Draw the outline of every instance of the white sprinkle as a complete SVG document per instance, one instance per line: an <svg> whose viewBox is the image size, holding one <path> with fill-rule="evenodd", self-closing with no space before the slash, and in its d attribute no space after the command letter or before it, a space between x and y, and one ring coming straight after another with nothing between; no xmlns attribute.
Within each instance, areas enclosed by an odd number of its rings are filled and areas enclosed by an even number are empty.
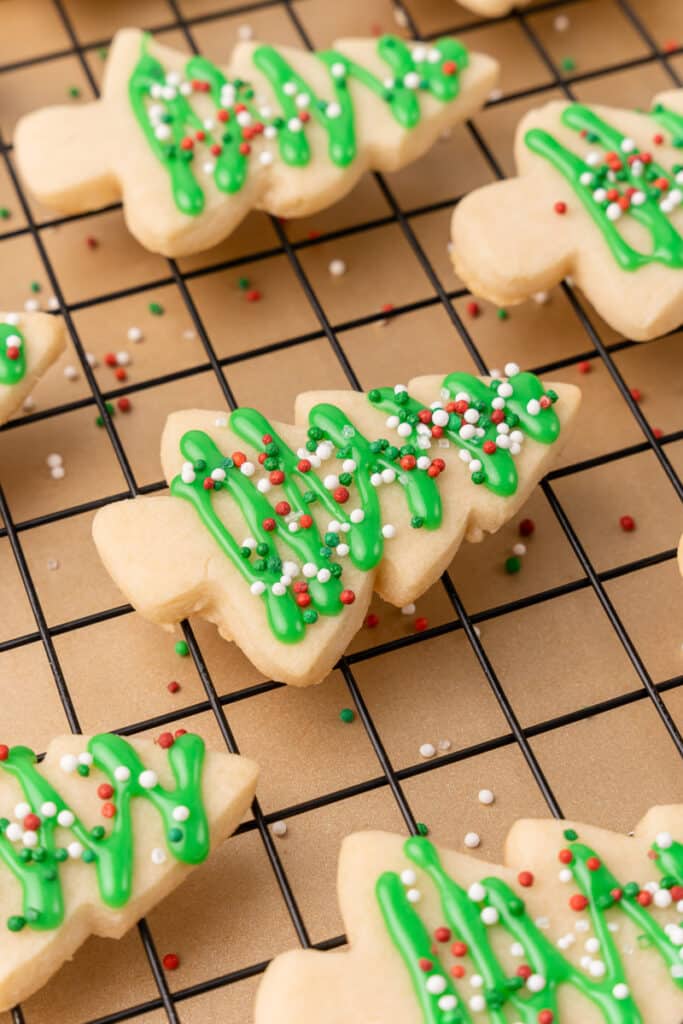
<svg viewBox="0 0 683 1024"><path fill-rule="evenodd" d="M447 983L446 979L442 975L434 974L427 978L426 984L426 988L429 993L436 995L440 995L446 989Z"/></svg>
<svg viewBox="0 0 683 1024"><path fill-rule="evenodd" d="M34 831L29 830L24 833L22 839L23 845L27 848L35 848L38 844L38 834Z"/></svg>
<svg viewBox="0 0 683 1024"><path fill-rule="evenodd" d="M477 833L473 832L467 832L463 840L465 847L472 849L478 848L481 842L480 837Z"/></svg>
<svg viewBox="0 0 683 1024"><path fill-rule="evenodd" d="M259 596L264 593L265 589L266 589L265 584L263 581L258 580L253 582L250 586L250 592L255 596Z"/></svg>
<svg viewBox="0 0 683 1024"><path fill-rule="evenodd" d="M79 753L78 758L79 764L88 767L92 766L94 759L91 753L86 751Z"/></svg>
<svg viewBox="0 0 683 1024"><path fill-rule="evenodd" d="M441 997L438 1002L438 1007L443 1011L449 1011L455 1009L457 1004L457 1000L455 996L451 994L448 994Z"/></svg>
<svg viewBox="0 0 683 1024"><path fill-rule="evenodd" d="M23 836L23 830L18 823L10 823L6 829L5 834L11 842L16 842L21 840Z"/></svg>
<svg viewBox="0 0 683 1024"><path fill-rule="evenodd" d="M673 844L673 838L670 832L661 832L656 835L655 840L657 846L661 849L669 849Z"/></svg>
<svg viewBox="0 0 683 1024"><path fill-rule="evenodd" d="M237 35L239 39L245 41L251 40L253 37L253 29L251 25L247 24L244 24L239 26Z"/></svg>
<svg viewBox="0 0 683 1024"><path fill-rule="evenodd" d="M166 861L167 857L166 852L162 848L156 847L151 850L151 858L152 862L156 865L161 865Z"/></svg>
<svg viewBox="0 0 683 1024"><path fill-rule="evenodd" d="M63 457L58 453L52 453L47 456L46 461L48 467L53 468L57 466L61 466L63 463Z"/></svg>
<svg viewBox="0 0 683 1024"><path fill-rule="evenodd" d="M483 885L479 881L471 884L468 890L468 897L474 902L480 902L486 897L486 891Z"/></svg>
<svg viewBox="0 0 683 1024"><path fill-rule="evenodd" d="M75 754L65 754L60 759L60 766L63 771L67 773L72 773L76 771L78 764L78 760Z"/></svg>
<svg viewBox="0 0 683 1024"><path fill-rule="evenodd" d="M549 294L544 291L534 293L533 298L534 302L540 305L545 305L549 300Z"/></svg>
<svg viewBox="0 0 683 1024"><path fill-rule="evenodd" d="M79 373L76 367L68 363L64 368L63 372L66 379L71 380L75 380L79 378Z"/></svg>
<svg viewBox="0 0 683 1024"><path fill-rule="evenodd" d="M439 751L446 752L450 750L452 746L452 742L448 739L443 739L438 741L438 747Z"/></svg>
<svg viewBox="0 0 683 1024"><path fill-rule="evenodd" d="M624 983L618 983L612 988L612 993L615 999L619 1000L623 1000L629 997L629 990L628 986Z"/></svg>
<svg viewBox="0 0 683 1024"><path fill-rule="evenodd" d="M484 1010L486 1006L486 1001L484 995L478 994L471 997L469 1001L470 1009L474 1012L480 1012Z"/></svg>
<svg viewBox="0 0 683 1024"><path fill-rule="evenodd" d="M46 818L52 818L56 816L57 812L57 807L55 803L51 801L47 801L42 804L40 810L41 815Z"/></svg>
<svg viewBox="0 0 683 1024"><path fill-rule="evenodd" d="M539 414L541 410L540 402L536 399L532 398L527 402L526 406L526 410L530 415L535 416Z"/></svg>
<svg viewBox="0 0 683 1024"><path fill-rule="evenodd" d="M70 810L64 809L58 813L57 820L59 825L66 828L70 828L74 824L75 816Z"/></svg>
<svg viewBox="0 0 683 1024"><path fill-rule="evenodd" d="M15 806L14 812L14 816L18 819L22 819L31 813L31 808L29 804L25 802L21 802Z"/></svg>
<svg viewBox="0 0 683 1024"><path fill-rule="evenodd" d="M523 557L527 553L527 549L525 544L521 543L516 543L512 549L513 554L519 557Z"/></svg>
<svg viewBox="0 0 683 1024"><path fill-rule="evenodd" d="M271 825L272 832L275 836L279 837L283 837L287 833L288 829L287 825L283 820L278 820Z"/></svg>
<svg viewBox="0 0 683 1024"><path fill-rule="evenodd" d="M53 479L63 479L65 476L65 470L63 466L58 466L51 469L50 474Z"/></svg>
<svg viewBox="0 0 683 1024"><path fill-rule="evenodd" d="M84 851L84 848L80 842L74 841L67 846L67 850L68 854L71 859L79 859L82 855Z"/></svg>
<svg viewBox="0 0 683 1024"><path fill-rule="evenodd" d="M391 524L386 524L381 528L382 536L386 539L392 539L396 534L396 528Z"/></svg>
<svg viewBox="0 0 683 1024"><path fill-rule="evenodd" d="M145 789L150 789L157 785L158 779L156 772L149 769L147 769L139 774L138 782L141 787Z"/></svg>
<svg viewBox="0 0 683 1024"><path fill-rule="evenodd" d="M183 805L177 805L172 812L172 816L175 821L182 822L186 821L190 815L190 810L187 806Z"/></svg>
<svg viewBox="0 0 683 1024"><path fill-rule="evenodd" d="M546 980L541 974L531 974L527 980L526 984L528 989L532 992L540 992L546 987Z"/></svg>
<svg viewBox="0 0 683 1024"><path fill-rule="evenodd" d="M568 16L564 14L558 14L553 21L553 26L555 31L562 32L566 31L569 27L570 23L570 20Z"/></svg>
<svg viewBox="0 0 683 1024"><path fill-rule="evenodd" d="M34 298L30 298L25 301L24 306L25 311L29 312L33 312L39 310L39 300Z"/></svg>
<svg viewBox="0 0 683 1024"><path fill-rule="evenodd" d="M130 770L125 766L121 765L114 768L114 776L117 781L122 782L127 782L130 778Z"/></svg>
<svg viewBox="0 0 683 1024"><path fill-rule="evenodd" d="M504 373L507 378L512 377L517 375L520 371L519 365L513 362L511 362L504 365Z"/></svg>
<svg viewBox="0 0 683 1024"><path fill-rule="evenodd" d="M517 958L523 957L525 954L524 948L522 944L518 942L513 942L510 948L510 954Z"/></svg>
<svg viewBox="0 0 683 1024"><path fill-rule="evenodd" d="M412 903L415 903L419 901L421 897L420 891L415 888L411 888L407 890L406 895L407 900Z"/></svg>
<svg viewBox="0 0 683 1024"><path fill-rule="evenodd" d="M487 789L481 789L478 794L478 799L481 804L487 805L491 805L495 800L494 794L491 790Z"/></svg>
<svg viewBox="0 0 683 1024"><path fill-rule="evenodd" d="M332 276L337 277L344 275L347 269L345 261L341 259L333 259L329 264L328 268L329 272Z"/></svg>
<svg viewBox="0 0 683 1024"><path fill-rule="evenodd" d="M434 756L436 752L436 749L432 743L425 743L420 746L419 751L420 755L424 758L430 758Z"/></svg>
<svg viewBox="0 0 683 1024"><path fill-rule="evenodd" d="M499 922L499 914L495 907L485 907L481 912L480 916L483 923L490 926Z"/></svg>

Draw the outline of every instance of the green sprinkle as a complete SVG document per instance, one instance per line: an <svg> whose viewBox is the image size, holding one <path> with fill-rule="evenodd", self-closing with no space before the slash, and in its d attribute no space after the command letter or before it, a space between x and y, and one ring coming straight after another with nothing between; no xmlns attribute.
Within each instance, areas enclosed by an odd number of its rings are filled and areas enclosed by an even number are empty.
<svg viewBox="0 0 683 1024"><path fill-rule="evenodd" d="M41 290L41 284L37 281L32 281L30 284L30 288L31 292L35 293L39 293Z"/></svg>
<svg viewBox="0 0 683 1024"><path fill-rule="evenodd" d="M7 919L7 928L13 932L18 932L22 930L26 923L25 919L21 916L17 915L13 915Z"/></svg>
<svg viewBox="0 0 683 1024"><path fill-rule="evenodd" d="M60 847L55 850L54 855L55 860L59 863L66 861L68 858L68 851L64 848Z"/></svg>
<svg viewBox="0 0 683 1024"><path fill-rule="evenodd" d="M411 528L418 529L424 526L424 518L420 516L413 516L411 519Z"/></svg>
<svg viewBox="0 0 683 1024"><path fill-rule="evenodd" d="M180 640L175 643L174 648L177 655L181 657L187 657L189 654L189 649L188 645L185 640Z"/></svg>
<svg viewBox="0 0 683 1024"><path fill-rule="evenodd" d="M173 843L180 842L183 837L183 831L179 828L175 827L170 829L168 835L169 841Z"/></svg>
<svg viewBox="0 0 683 1024"><path fill-rule="evenodd" d="M152 315L159 316L164 315L164 307L160 303L156 302L151 302L148 307L149 311Z"/></svg>
<svg viewBox="0 0 683 1024"><path fill-rule="evenodd" d="M249 279L245 277L240 277L238 280L238 287L242 290L247 290L250 285Z"/></svg>
<svg viewBox="0 0 683 1024"><path fill-rule="evenodd" d="M381 396L379 390L373 389L368 394L368 398L370 402L375 403L379 401Z"/></svg>
<svg viewBox="0 0 683 1024"><path fill-rule="evenodd" d="M95 861L96 857L95 853L91 850L85 849L82 855L82 860L86 863L91 863Z"/></svg>
<svg viewBox="0 0 683 1024"><path fill-rule="evenodd" d="M417 831L420 836L426 836L429 834L429 830L426 824L421 822L417 822L416 825Z"/></svg>
<svg viewBox="0 0 683 1024"><path fill-rule="evenodd" d="M313 624L317 621L318 617L318 613L311 609L306 609L303 614L303 619L306 624Z"/></svg>
<svg viewBox="0 0 683 1024"><path fill-rule="evenodd" d="M498 308L496 313L498 320L504 321L508 319L509 315L508 311L504 308Z"/></svg>
<svg viewBox="0 0 683 1024"><path fill-rule="evenodd" d="M570 72L576 70L576 62L574 58L570 57L566 57L561 60L561 69L566 72Z"/></svg>
<svg viewBox="0 0 683 1024"><path fill-rule="evenodd" d="M115 408L113 403L107 402L105 404L107 411L112 418L115 414ZM104 419L100 414L96 418L95 422L98 427L104 427Z"/></svg>
<svg viewBox="0 0 683 1024"><path fill-rule="evenodd" d="M571 829L566 829L563 833L564 838L568 841L574 841L578 839L578 834L575 830Z"/></svg>
<svg viewBox="0 0 683 1024"><path fill-rule="evenodd" d="M75 99L80 97L81 91L79 87L74 85L68 88L68 94L70 97Z"/></svg>
<svg viewBox="0 0 683 1024"><path fill-rule="evenodd" d="M77 767L77 773L82 777L88 777L90 773L89 765L85 764L79 764Z"/></svg>
<svg viewBox="0 0 683 1024"><path fill-rule="evenodd" d="M484 483L486 479L486 475L483 470L479 470L471 475L471 481L476 485L480 485Z"/></svg>
<svg viewBox="0 0 683 1024"><path fill-rule="evenodd" d="M511 575L517 573L520 571L522 563L520 558L516 556L511 556L505 560L505 572Z"/></svg>
<svg viewBox="0 0 683 1024"><path fill-rule="evenodd" d="M105 834L105 830L104 826L99 825L93 827L90 833L93 839L97 840L101 840Z"/></svg>
<svg viewBox="0 0 683 1024"><path fill-rule="evenodd" d="M340 720L345 723L348 724L352 723L355 719L355 715L354 711L350 708L345 708L340 711L339 716Z"/></svg>
<svg viewBox="0 0 683 1024"><path fill-rule="evenodd" d="M625 896L629 898L633 898L639 894L640 890L640 885L636 882L628 882L624 887L623 891Z"/></svg>
<svg viewBox="0 0 683 1024"><path fill-rule="evenodd" d="M0 208L0 219L5 220L9 219L10 215L10 209L4 206Z"/></svg>

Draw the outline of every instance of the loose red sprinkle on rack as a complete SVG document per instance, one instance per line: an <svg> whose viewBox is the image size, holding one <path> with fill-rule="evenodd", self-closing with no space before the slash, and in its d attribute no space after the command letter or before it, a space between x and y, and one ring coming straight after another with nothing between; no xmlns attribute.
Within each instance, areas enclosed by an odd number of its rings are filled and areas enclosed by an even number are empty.
<svg viewBox="0 0 683 1024"><path fill-rule="evenodd" d="M176 681L172 681L167 684L167 690L172 694L179 692L181 688L180 683Z"/></svg>
<svg viewBox="0 0 683 1024"><path fill-rule="evenodd" d="M621 529L625 532L632 532L636 527L635 521L632 516L628 515L624 515L620 517L619 522Z"/></svg>
<svg viewBox="0 0 683 1024"><path fill-rule="evenodd" d="M563 201L556 201L553 208L555 213L559 215L564 215L567 211L567 204Z"/></svg>
<svg viewBox="0 0 683 1024"><path fill-rule="evenodd" d="M379 624L380 620L379 616L374 613L370 613L366 616L364 624L366 628L371 629L375 628Z"/></svg>
<svg viewBox="0 0 683 1024"><path fill-rule="evenodd" d="M470 317L475 318L479 316L481 312L481 309L479 305L476 301L471 301L467 303L466 309L467 313Z"/></svg>
<svg viewBox="0 0 683 1024"><path fill-rule="evenodd" d="M162 962L165 969L169 971L175 971L180 965L180 959L178 955L174 953L169 953L164 956Z"/></svg>
<svg viewBox="0 0 683 1024"><path fill-rule="evenodd" d="M530 537L534 532L535 528L535 524L533 520L529 518L524 518L519 524L518 530L521 537Z"/></svg>
<svg viewBox="0 0 683 1024"><path fill-rule="evenodd" d="M583 374L587 374L591 372L592 368L592 364L589 360L585 360L578 363L577 368L579 373Z"/></svg>
<svg viewBox="0 0 683 1024"><path fill-rule="evenodd" d="M641 401L643 396L641 391L636 387L632 387L630 390L630 394L633 400L638 403Z"/></svg>

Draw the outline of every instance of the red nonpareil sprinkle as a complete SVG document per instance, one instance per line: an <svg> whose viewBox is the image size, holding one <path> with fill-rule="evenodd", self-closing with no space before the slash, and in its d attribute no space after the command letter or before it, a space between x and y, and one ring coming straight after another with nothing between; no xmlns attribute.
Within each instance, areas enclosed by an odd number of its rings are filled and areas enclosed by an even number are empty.
<svg viewBox="0 0 683 1024"><path fill-rule="evenodd" d="M246 456L243 452L239 451L232 452L232 459L235 466L239 468L247 461Z"/></svg>
<svg viewBox="0 0 683 1024"><path fill-rule="evenodd" d="M300 517L299 522L300 526L305 529L309 529L313 524L313 520L310 514L305 514Z"/></svg>
<svg viewBox="0 0 683 1024"><path fill-rule="evenodd" d="M484 453L489 454L493 454L497 449L496 443L492 441L487 441L482 445Z"/></svg>
<svg viewBox="0 0 683 1024"><path fill-rule="evenodd" d="M425 631L428 627L428 620L425 616L416 618L414 623L414 627L417 632Z"/></svg>
<svg viewBox="0 0 683 1024"><path fill-rule="evenodd" d="M596 856L592 856L586 859L586 864L587 868L591 871L595 871L599 869L601 865L600 859Z"/></svg>
<svg viewBox="0 0 683 1024"><path fill-rule="evenodd" d="M432 478L437 478L440 472L438 468L432 464L427 470L427 475Z"/></svg>
<svg viewBox="0 0 683 1024"><path fill-rule="evenodd" d="M432 419L432 411L428 409L421 409L418 413L418 418L422 424L429 424Z"/></svg>
<svg viewBox="0 0 683 1024"><path fill-rule="evenodd" d="M295 581L293 584L293 591L296 593L306 593L308 590L308 583L305 581Z"/></svg>
<svg viewBox="0 0 683 1024"><path fill-rule="evenodd" d="M436 438L441 438L443 435L443 427L437 425L431 426L431 435Z"/></svg>
<svg viewBox="0 0 683 1024"><path fill-rule="evenodd" d="M295 598L296 602L299 607L308 607L311 602L311 598L309 594L301 592L297 594Z"/></svg>
<svg viewBox="0 0 683 1024"><path fill-rule="evenodd" d="M610 890L610 894L616 902L620 901L623 895L623 892L621 888L614 888Z"/></svg>
<svg viewBox="0 0 683 1024"><path fill-rule="evenodd" d="M259 464L264 464L268 455L264 452L260 452L257 457Z"/></svg>
<svg viewBox="0 0 683 1024"><path fill-rule="evenodd" d="M534 876L532 872L526 870L518 873L518 881L521 886L525 887L529 887L533 885L534 881Z"/></svg>
<svg viewBox="0 0 683 1024"><path fill-rule="evenodd" d="M98 240L93 236L86 236L85 243L88 248L92 250L98 247Z"/></svg>
<svg viewBox="0 0 683 1024"><path fill-rule="evenodd" d="M102 816L109 819L114 817L116 814L116 809L115 805L109 802L102 804L101 811Z"/></svg>
<svg viewBox="0 0 683 1024"><path fill-rule="evenodd" d="M663 52L670 53L680 48L679 42L673 39L668 39L663 42L662 46Z"/></svg>
<svg viewBox="0 0 683 1024"><path fill-rule="evenodd" d="M663 435L664 433L663 429L658 427L655 427L651 429L654 436L656 439L660 439Z"/></svg>
<svg viewBox="0 0 683 1024"><path fill-rule="evenodd" d="M632 516L628 515L624 515L620 517L619 522L621 529L625 532L631 532L635 529L636 525L635 521Z"/></svg>
<svg viewBox="0 0 683 1024"><path fill-rule="evenodd" d="M20 354L20 350L18 346L13 345L6 348L6 352L7 358L13 361L19 359Z"/></svg>
<svg viewBox="0 0 683 1024"><path fill-rule="evenodd" d="M636 897L636 900L640 906L645 907L649 906L652 902L652 894L645 890L641 890Z"/></svg>
<svg viewBox="0 0 683 1024"><path fill-rule="evenodd" d="M640 402L642 398L642 392L636 387L630 388L630 394L632 398L636 402Z"/></svg>
<svg viewBox="0 0 683 1024"><path fill-rule="evenodd" d="M268 517L262 521L262 527L266 532L272 532L276 527L276 521L272 518Z"/></svg>
<svg viewBox="0 0 683 1024"><path fill-rule="evenodd" d="M173 746L175 741L172 732L162 732L157 739L158 745L163 749L168 749Z"/></svg>
<svg viewBox="0 0 683 1024"><path fill-rule="evenodd" d="M386 303L381 306L381 313L391 313L395 308L393 303Z"/></svg>
<svg viewBox="0 0 683 1024"><path fill-rule="evenodd" d="M9 756L9 747L4 744L0 744L0 761L6 761Z"/></svg>
<svg viewBox="0 0 683 1024"><path fill-rule="evenodd" d="M222 153L222 148L220 144L214 143L209 147L210 153L214 156L218 156Z"/></svg>
<svg viewBox="0 0 683 1024"><path fill-rule="evenodd" d="M164 956L162 962L165 969L169 971L175 971L180 965L180 959L178 955L174 953L169 953Z"/></svg>
<svg viewBox="0 0 683 1024"><path fill-rule="evenodd" d="M517 967L516 971L516 975L526 980L530 977L533 972L530 966L526 964L522 964Z"/></svg>
<svg viewBox="0 0 683 1024"><path fill-rule="evenodd" d="M251 151L251 145L247 142L241 142L239 145L239 151L241 155L249 155Z"/></svg>
<svg viewBox="0 0 683 1024"><path fill-rule="evenodd" d="M307 459L302 459L297 463L297 468L300 472L305 473L310 472L312 468L311 462Z"/></svg>
<svg viewBox="0 0 683 1024"><path fill-rule="evenodd" d="M226 109L219 109L217 113L217 120L223 123L227 122L230 117L230 112Z"/></svg>
<svg viewBox="0 0 683 1024"><path fill-rule="evenodd" d="M552 403L550 398L546 395L543 395L539 400L539 404L542 409L546 409L550 407Z"/></svg>
<svg viewBox="0 0 683 1024"><path fill-rule="evenodd" d="M456 401L454 405L454 411L460 415L462 415L466 412L469 407L469 403L465 400L461 399Z"/></svg>
<svg viewBox="0 0 683 1024"><path fill-rule="evenodd" d="M490 418L494 424L499 424L505 421L505 414L504 410L500 409L496 409L492 411Z"/></svg>
<svg viewBox="0 0 683 1024"><path fill-rule="evenodd" d="M440 473L444 471L446 467L445 461L441 458L436 457L432 461L432 465L437 468Z"/></svg>
<svg viewBox="0 0 683 1024"><path fill-rule="evenodd" d="M380 620L378 615L374 613L369 613L366 617L364 623L365 627L369 629L375 628L379 624Z"/></svg>
<svg viewBox="0 0 683 1024"><path fill-rule="evenodd" d="M122 382L127 380L127 374L126 370L122 367L118 367L115 371L115 375L116 379Z"/></svg>
<svg viewBox="0 0 683 1024"><path fill-rule="evenodd" d="M564 215L567 211L567 204L562 201L556 201L553 208L556 214L560 215Z"/></svg>
<svg viewBox="0 0 683 1024"><path fill-rule="evenodd" d="M548 1009L544 1009L539 1012L538 1017L538 1024L553 1024L554 1019L554 1015L552 1010Z"/></svg>
<svg viewBox="0 0 683 1024"><path fill-rule="evenodd" d="M446 942L450 941L451 935L451 931L448 927L442 926L435 929L434 933L434 937L437 942Z"/></svg>
<svg viewBox="0 0 683 1024"><path fill-rule="evenodd" d="M215 481L210 477L206 477L203 482L203 486L205 490L213 490L215 486Z"/></svg>
<svg viewBox="0 0 683 1024"><path fill-rule="evenodd" d="M345 605L349 605L355 602L355 594L351 589L346 589L341 592L340 597L340 601Z"/></svg>
<svg viewBox="0 0 683 1024"><path fill-rule="evenodd" d="M131 408L131 402L129 398L125 397L122 397L117 400L117 407L121 413L125 413L129 412Z"/></svg>
<svg viewBox="0 0 683 1024"><path fill-rule="evenodd" d="M569 905L572 910L579 912L585 910L588 905L588 899L582 894L573 894L569 901Z"/></svg>
<svg viewBox="0 0 683 1024"><path fill-rule="evenodd" d="M466 310L468 315L474 318L478 317L481 311L479 304L475 301L471 301L467 303Z"/></svg>
<svg viewBox="0 0 683 1024"><path fill-rule="evenodd" d="M427 958L422 957L418 961L418 965L422 971L427 972L431 971L433 967L433 962Z"/></svg>
<svg viewBox="0 0 683 1024"><path fill-rule="evenodd" d="M561 849L558 854L558 858L561 863L566 864L572 863L574 858L572 852L567 849Z"/></svg>
<svg viewBox="0 0 683 1024"><path fill-rule="evenodd" d="M413 470L416 466L416 460L415 456L411 455L406 455L400 458L400 464L401 468L407 471Z"/></svg>
<svg viewBox="0 0 683 1024"><path fill-rule="evenodd" d="M114 788L108 783L103 783L98 786L97 794L100 799L104 801L110 800L114 793Z"/></svg>
<svg viewBox="0 0 683 1024"><path fill-rule="evenodd" d="M670 891L673 901L677 902L683 899L683 885L675 885L671 887Z"/></svg>
<svg viewBox="0 0 683 1024"><path fill-rule="evenodd" d="M180 148L185 151L189 151L193 149L194 145L193 139L189 137L184 137L180 143Z"/></svg>
<svg viewBox="0 0 683 1024"><path fill-rule="evenodd" d="M453 60L445 60L442 64L441 69L444 75L451 76L457 74L458 68L457 62Z"/></svg>
<svg viewBox="0 0 683 1024"><path fill-rule="evenodd" d="M103 360L106 365L110 367L117 367L117 362L116 355L113 353L106 353Z"/></svg>
<svg viewBox="0 0 683 1024"><path fill-rule="evenodd" d="M579 363L577 367L579 373L583 374L587 374L591 372L592 368L591 362L588 360L584 360Z"/></svg>
<svg viewBox="0 0 683 1024"><path fill-rule="evenodd" d="M526 518L521 521L518 528L519 535L523 537L530 537L534 532L535 528L535 524L533 520Z"/></svg>
<svg viewBox="0 0 683 1024"><path fill-rule="evenodd" d="M309 230L307 233L307 238L310 240L317 240L320 236L320 232L316 230Z"/></svg>
<svg viewBox="0 0 683 1024"><path fill-rule="evenodd" d="M467 944L461 941L455 941L451 947L451 951L454 956L458 957L462 957L466 955L468 950Z"/></svg>
<svg viewBox="0 0 683 1024"><path fill-rule="evenodd" d="M195 138L196 140L201 142L205 140L206 136L204 131L203 130L199 130L195 132Z"/></svg>
<svg viewBox="0 0 683 1024"><path fill-rule="evenodd" d="M286 501L281 501L275 504L275 510L278 516L287 516L291 512L291 508L290 504Z"/></svg>
<svg viewBox="0 0 683 1024"><path fill-rule="evenodd" d="M283 470L272 470L269 475L269 480L272 485L277 486L283 483L285 476Z"/></svg>
<svg viewBox="0 0 683 1024"><path fill-rule="evenodd" d="M170 693L174 694L178 692L181 688L179 682L176 681L172 681L167 684L167 689Z"/></svg>
<svg viewBox="0 0 683 1024"><path fill-rule="evenodd" d="M453 977L457 979L464 977L465 973L465 969L461 964L457 964L452 966L450 972Z"/></svg>
<svg viewBox="0 0 683 1024"><path fill-rule="evenodd" d="M181 729L175 730L174 735L176 739L177 739L187 734L187 730L183 728L179 728Z"/></svg>
<svg viewBox="0 0 683 1024"><path fill-rule="evenodd" d="M256 289L251 289L246 292L245 297L248 302L258 302L263 297L260 291Z"/></svg>
<svg viewBox="0 0 683 1024"><path fill-rule="evenodd" d="M648 858L652 860L654 860L658 859L658 853L654 850L650 849L647 853Z"/></svg>
<svg viewBox="0 0 683 1024"><path fill-rule="evenodd" d="M30 812L23 820L23 827L29 831L36 831L40 828L41 820L39 816Z"/></svg>
<svg viewBox="0 0 683 1024"><path fill-rule="evenodd" d="M349 492L347 488L343 486L340 486L334 489L333 494L334 500L339 504L344 504L349 498Z"/></svg>
<svg viewBox="0 0 683 1024"><path fill-rule="evenodd" d="M305 110L303 110L298 113L299 120L305 123L309 121L311 116L309 112Z"/></svg>

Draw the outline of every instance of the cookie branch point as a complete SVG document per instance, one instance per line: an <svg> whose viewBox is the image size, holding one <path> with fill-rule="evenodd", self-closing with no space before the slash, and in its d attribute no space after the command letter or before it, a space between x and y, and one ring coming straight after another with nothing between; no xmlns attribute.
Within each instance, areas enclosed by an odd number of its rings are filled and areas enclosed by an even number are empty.
<svg viewBox="0 0 683 1024"><path fill-rule="evenodd" d="M133 499L99 510L94 522L94 539L106 567L138 612L167 628L196 612L215 622L225 639L233 639L264 674L289 683L305 686L323 680L363 622L373 590L398 607L409 605L441 576L464 539L477 540L501 527L521 506L556 455L579 406L579 390L567 385L550 385L508 363L506 378L482 379L463 373L414 379L409 385L374 389L366 394L351 392L314 393L298 396L295 426L272 422L255 409L238 409L229 415L189 410L170 416L162 440L162 461L171 496Z"/></svg>
<svg viewBox="0 0 683 1024"><path fill-rule="evenodd" d="M424 154L445 130L481 108L497 77L498 64L489 57L469 52L457 39L443 38L426 45L393 37L339 40L332 49L315 53L251 42L238 43L226 68L197 55L190 57L166 48L136 29L119 31L110 50L101 99L78 108L54 107L30 114L19 123L15 138L17 158L27 185L42 202L63 213L83 212L122 197L129 229L148 248L175 257L218 244L254 207L282 217L309 216L348 193L366 170L393 171Z"/></svg>

